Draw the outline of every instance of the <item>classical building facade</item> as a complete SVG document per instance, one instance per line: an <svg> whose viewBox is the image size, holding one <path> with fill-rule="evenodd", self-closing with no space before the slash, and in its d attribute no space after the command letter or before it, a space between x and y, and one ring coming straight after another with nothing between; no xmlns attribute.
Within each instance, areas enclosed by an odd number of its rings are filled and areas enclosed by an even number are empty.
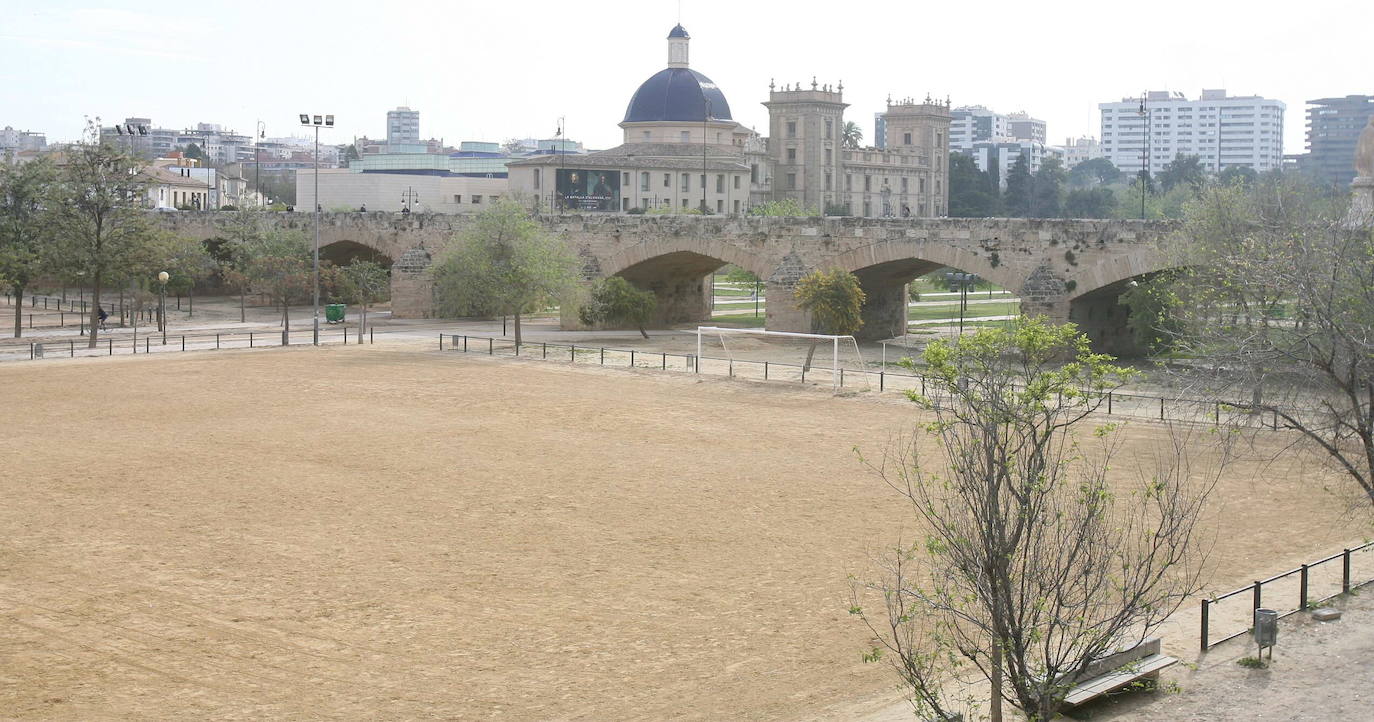
<svg viewBox="0 0 1374 722"><path fill-rule="evenodd" d="M947 205L948 103L933 100L889 102L885 115L886 148L846 149L843 140L844 115L843 84L770 86L769 99L763 103L770 113L769 136L765 139L734 120L725 94L708 77L689 67L689 34L679 24L668 35L668 66L642 83L631 99L622 122L623 143L615 148L579 156L552 155L509 162L510 192L549 212L684 213L739 214L765 202L792 200L817 213L879 217L927 217L944 215Z"/></svg>

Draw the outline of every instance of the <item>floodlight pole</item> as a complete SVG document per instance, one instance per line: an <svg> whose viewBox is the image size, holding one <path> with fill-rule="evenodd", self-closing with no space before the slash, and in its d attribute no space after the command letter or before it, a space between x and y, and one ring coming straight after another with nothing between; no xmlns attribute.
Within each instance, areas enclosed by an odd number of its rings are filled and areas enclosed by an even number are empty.
<svg viewBox="0 0 1374 722"><path fill-rule="evenodd" d="M334 115L323 116L318 115L300 114L301 125L313 127L315 131L314 162L314 238L312 284L313 288L313 330L312 341L313 345L319 346L320 324L320 275L319 270L320 224L321 205L318 193L319 153L319 132L322 124L333 128L334 122Z"/></svg>

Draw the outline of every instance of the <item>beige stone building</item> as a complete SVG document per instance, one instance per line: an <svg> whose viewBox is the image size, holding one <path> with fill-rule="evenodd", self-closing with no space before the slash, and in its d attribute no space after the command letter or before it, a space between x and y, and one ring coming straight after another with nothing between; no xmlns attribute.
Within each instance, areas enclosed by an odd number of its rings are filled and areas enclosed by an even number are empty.
<svg viewBox="0 0 1374 722"><path fill-rule="evenodd" d="M938 217L947 209L948 103L930 100L887 103L887 149L845 147L843 85L771 86L766 106L770 115L769 135L766 139L733 120L726 96L709 78L689 67L689 35L679 24L670 32L668 66L642 83L630 101L622 123L623 143L613 149L582 155L547 155L508 163L510 191L546 212L684 213L740 214L761 203L792 199L816 213L878 217Z"/></svg>

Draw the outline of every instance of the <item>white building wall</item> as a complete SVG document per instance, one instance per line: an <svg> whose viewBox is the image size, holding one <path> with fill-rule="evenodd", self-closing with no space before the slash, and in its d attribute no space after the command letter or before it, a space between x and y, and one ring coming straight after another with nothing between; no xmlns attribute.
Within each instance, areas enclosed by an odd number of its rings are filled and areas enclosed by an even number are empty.
<svg viewBox="0 0 1374 722"><path fill-rule="evenodd" d="M489 206L494 200L507 193L508 183L505 178L478 178L413 174L369 173L355 173L345 169L321 169L320 174L320 204L325 211L346 208L354 211L365 206L368 211L401 211L408 193L413 192L415 199L411 208L416 212L453 214L478 212ZM297 209L308 210L314 207L314 184L313 169L304 169L296 171Z"/></svg>
<svg viewBox="0 0 1374 722"><path fill-rule="evenodd" d="M1099 104L1101 119L1101 153L1126 174L1139 173L1148 154L1150 173L1157 173L1178 156L1198 155L1204 168L1216 172L1227 167L1248 167L1260 172L1279 168L1282 163L1283 118L1286 107L1281 101L1257 97L1225 97L1225 91L1204 91L1201 98L1192 100L1163 92L1151 92L1146 103L1148 112L1142 117L1138 98Z"/></svg>

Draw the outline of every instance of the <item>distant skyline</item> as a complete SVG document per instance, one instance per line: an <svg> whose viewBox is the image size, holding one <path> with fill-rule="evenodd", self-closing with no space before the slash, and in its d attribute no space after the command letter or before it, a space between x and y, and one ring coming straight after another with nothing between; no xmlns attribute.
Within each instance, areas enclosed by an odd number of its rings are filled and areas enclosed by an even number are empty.
<svg viewBox="0 0 1374 722"><path fill-rule="evenodd" d="M45 132L50 142L76 140L88 115L109 124L130 116L150 117L160 127L182 128L209 121L250 136L261 119L269 136L305 135L298 113L334 113L338 128L321 132L321 141L336 144L358 137L385 138L386 112L402 105L420 111L420 134L450 143L551 136L564 115L569 137L595 149L618 145L624 108L640 82L666 65L666 34L679 19L677 0L610 0L583 6L537 0L517 5L419 0L398 6L346 1L326 4L251 0L232 5L177 5L174 14L117 3L50 1L7 8L0 30L0 126ZM1158 1L1138 7L1087 2L1047 3L1040 14L1027 14L1023 3L917 5L882 1L851 7L801 0L785 4L683 0L680 20L692 36L691 65L722 87L736 120L767 134L768 83L845 83L846 119L857 122L871 144L873 113L883 111L886 97L950 98L954 106L980 104L1006 114L1023 110L1047 122L1049 144L1084 135L1099 136L1097 104L1152 90L1176 91L1194 99L1204 87L1285 102L1284 153L1303 152L1306 99L1374 93L1367 39L1369 9L1364 3L1317 0L1301 4Z"/></svg>

